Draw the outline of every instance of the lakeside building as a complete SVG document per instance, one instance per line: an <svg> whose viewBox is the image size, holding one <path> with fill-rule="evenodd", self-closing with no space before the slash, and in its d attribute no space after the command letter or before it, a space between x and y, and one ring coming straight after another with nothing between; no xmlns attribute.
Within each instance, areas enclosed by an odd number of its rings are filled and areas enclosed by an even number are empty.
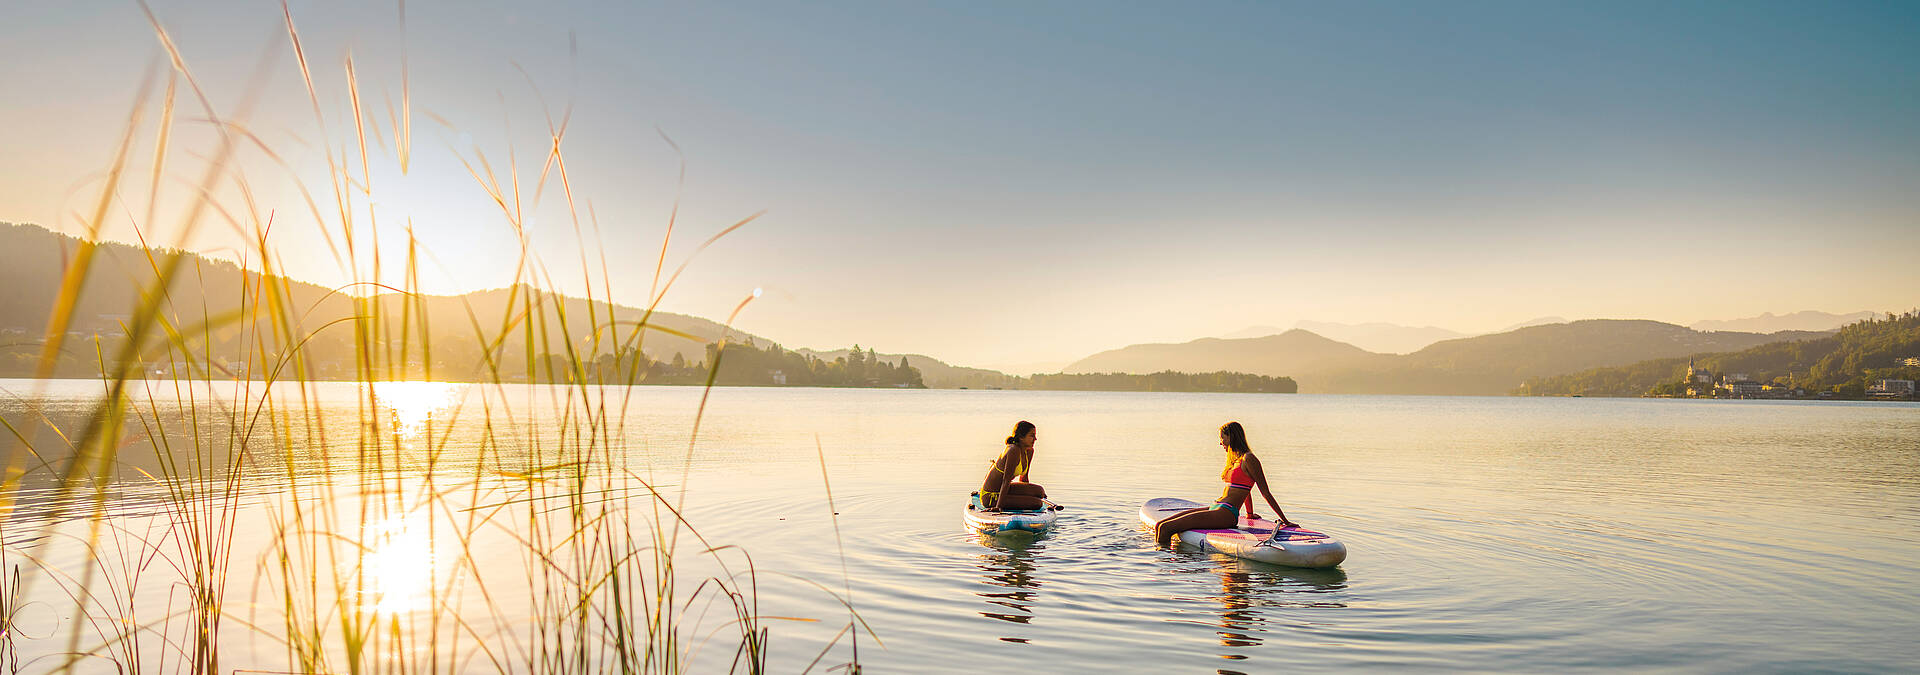
<svg viewBox="0 0 1920 675"><path fill-rule="evenodd" d="M1707 384L1711 384L1714 380L1712 371L1704 369L1696 369L1694 359L1690 356L1688 365L1686 381L1690 383Z"/></svg>
<svg viewBox="0 0 1920 675"><path fill-rule="evenodd" d="M1915 395L1916 387L1915 381L1911 380L1891 379L1884 379L1867 388L1866 392L1870 397L1881 398L1888 398L1911 397Z"/></svg>

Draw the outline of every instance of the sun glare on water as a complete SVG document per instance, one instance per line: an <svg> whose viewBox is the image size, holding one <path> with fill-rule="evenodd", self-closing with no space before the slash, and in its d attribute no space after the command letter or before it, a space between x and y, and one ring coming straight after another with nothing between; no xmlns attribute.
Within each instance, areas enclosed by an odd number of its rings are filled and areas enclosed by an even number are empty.
<svg viewBox="0 0 1920 675"><path fill-rule="evenodd" d="M363 607L383 614L401 614L421 609L434 578L435 559L432 541L423 518L409 515L395 517L368 524L363 531L362 543L368 548L361 562L364 587Z"/></svg>
<svg viewBox="0 0 1920 675"><path fill-rule="evenodd" d="M360 563L361 606L370 611L391 616L424 610L435 578L434 544L425 513L413 512L396 502L387 502L385 508L393 515L368 521L362 528L360 543L364 548ZM446 419L436 428L435 421L455 408L469 385L456 383L398 381L370 383L372 397L381 415L391 424L390 430L403 446L408 446L437 428L445 428ZM411 490L399 490L396 494L418 494Z"/></svg>
<svg viewBox="0 0 1920 675"><path fill-rule="evenodd" d="M460 383L395 381L372 383L373 397L391 416L394 431L401 437L407 439L417 438L427 431L428 425L435 415L451 408L460 401L468 385Z"/></svg>

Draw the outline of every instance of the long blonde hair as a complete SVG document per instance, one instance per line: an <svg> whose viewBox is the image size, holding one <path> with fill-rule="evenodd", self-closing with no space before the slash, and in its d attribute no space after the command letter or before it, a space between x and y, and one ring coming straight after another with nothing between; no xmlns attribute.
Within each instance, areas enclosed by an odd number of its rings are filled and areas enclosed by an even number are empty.
<svg viewBox="0 0 1920 675"><path fill-rule="evenodd" d="M1251 451L1246 439L1243 427L1236 421L1230 421L1220 428L1222 438L1226 440L1229 452L1227 462L1221 473L1222 480L1226 481L1233 470L1237 467Z"/></svg>

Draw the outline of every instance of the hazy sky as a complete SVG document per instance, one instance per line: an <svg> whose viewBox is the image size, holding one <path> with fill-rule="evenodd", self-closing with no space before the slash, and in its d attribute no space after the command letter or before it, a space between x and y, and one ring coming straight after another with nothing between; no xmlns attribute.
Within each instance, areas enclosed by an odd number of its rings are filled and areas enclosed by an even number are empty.
<svg viewBox="0 0 1920 675"><path fill-rule="evenodd" d="M504 175L514 150L534 243L561 290L580 292L579 248L557 184L531 204L551 112L574 106L563 151L583 220L591 203L617 301L643 304L675 190L679 161L659 131L682 146L688 168L670 267L715 230L762 209L768 214L703 254L664 306L719 319L756 286L766 289L739 324L795 347L868 346L1020 371L1139 341L1177 341L1304 319L1486 330L1544 315L1691 321L1803 310L1911 310L1920 294L1920 3L1351 3L847 3L409 2L404 33L394 3L296 1L290 6L319 87L325 127L316 123L275 2L152 1L221 116L240 116L288 168L254 148L242 155L247 181L294 275L333 285L352 276L327 252L296 185L306 185L338 233L323 146L358 163L343 65L353 55L370 136L374 214L389 246L409 219L432 257L422 278L429 291L453 292L508 284L515 238L503 215L460 163L485 160ZM0 218L78 231L145 74L163 53L135 2L78 0L0 6ZM134 167L107 234L131 239L133 222L165 241L216 143L183 89L156 219L145 221L157 102L149 104ZM403 53L409 66L414 156L405 176L391 159ZM219 224L188 244L215 253L233 244Z"/></svg>

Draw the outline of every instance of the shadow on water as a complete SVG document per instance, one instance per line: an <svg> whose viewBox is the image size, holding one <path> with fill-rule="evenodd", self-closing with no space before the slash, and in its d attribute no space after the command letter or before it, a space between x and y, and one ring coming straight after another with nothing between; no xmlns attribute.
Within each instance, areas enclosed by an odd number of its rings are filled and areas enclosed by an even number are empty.
<svg viewBox="0 0 1920 675"><path fill-rule="evenodd" d="M1174 568L1175 574L1188 575L1198 584L1205 575L1211 575L1218 584L1218 594L1178 597L1174 599L1217 604L1217 619L1203 622L1185 619L1169 619L1181 623L1204 623L1213 629L1219 640L1221 658L1236 661L1249 659L1248 653L1264 644L1275 631L1278 611L1301 609L1336 609L1348 606L1337 595L1348 588L1346 572L1340 568L1322 569L1290 568L1220 556L1192 559L1193 564ZM1240 671L1218 668L1221 675L1239 675Z"/></svg>
<svg viewBox="0 0 1920 675"><path fill-rule="evenodd" d="M990 605L989 610L979 612L982 616L1014 624L1028 625L1032 621L1041 583L1036 577L1037 561L1046 546L1034 537L1012 535L1008 536L980 536L980 542L990 550L977 554L976 566L983 573L983 580L988 588L975 592ZM1028 644L1029 638L1016 636L1001 636L1000 641Z"/></svg>

